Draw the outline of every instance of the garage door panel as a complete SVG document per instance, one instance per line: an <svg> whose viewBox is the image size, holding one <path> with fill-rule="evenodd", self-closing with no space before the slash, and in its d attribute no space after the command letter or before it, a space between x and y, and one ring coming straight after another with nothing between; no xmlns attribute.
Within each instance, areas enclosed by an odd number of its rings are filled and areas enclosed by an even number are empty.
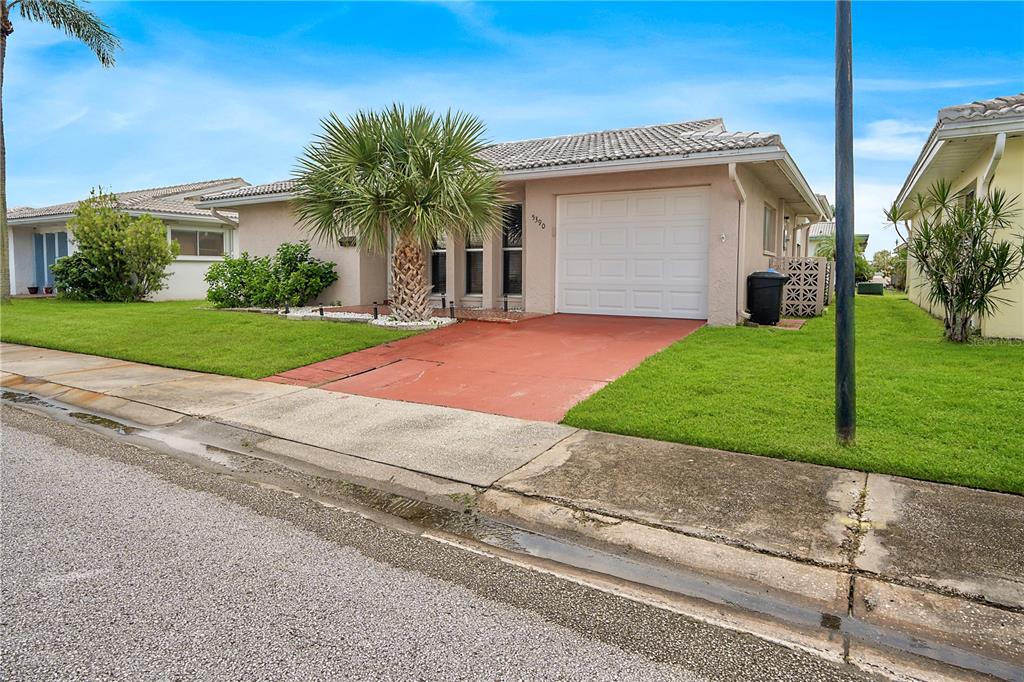
<svg viewBox="0 0 1024 682"><path fill-rule="evenodd" d="M634 215L639 216L665 216L667 213L667 206L666 197L662 195L652 195L648 196L638 195L635 200L634 209Z"/></svg>
<svg viewBox="0 0 1024 682"><path fill-rule="evenodd" d="M609 314L625 314L627 307L627 290L616 288L603 288L597 290L596 304L598 309Z"/></svg>
<svg viewBox="0 0 1024 682"><path fill-rule="evenodd" d="M591 248L593 244L594 236L593 231L589 229L568 227L562 231L566 246L572 249L577 249L581 252Z"/></svg>
<svg viewBox="0 0 1024 682"><path fill-rule="evenodd" d="M616 225L611 227L601 227L597 229L598 235L597 243L599 247L611 248L622 248L627 246L628 242L628 231L626 227L621 225Z"/></svg>
<svg viewBox="0 0 1024 682"><path fill-rule="evenodd" d="M613 193L560 198L558 214L557 291L557 310L564 312L705 319L707 309L707 249L709 225L709 202L707 188Z"/></svg>
<svg viewBox="0 0 1024 682"><path fill-rule="evenodd" d="M593 261L589 258L572 258L564 260L564 268L563 275L567 282L583 279L588 280L593 277Z"/></svg>
<svg viewBox="0 0 1024 682"><path fill-rule="evenodd" d="M642 312L646 312L653 315L661 312L664 308L664 300L665 292L658 290L633 289L632 294L632 306L635 311Z"/></svg>
<svg viewBox="0 0 1024 682"><path fill-rule="evenodd" d="M603 199L598 202L598 215L602 218L623 218L627 216L628 208L628 200L625 198L615 198L611 199Z"/></svg>
<svg viewBox="0 0 1024 682"><path fill-rule="evenodd" d="M653 226L651 227L637 227L632 230L633 240L631 245L637 249L659 249L665 246L666 238L666 228L659 226Z"/></svg>
<svg viewBox="0 0 1024 682"><path fill-rule="evenodd" d="M702 318L706 316L706 294L702 291L698 292L673 290L668 292L668 306L670 310L677 313L681 316L695 317Z"/></svg>
<svg viewBox="0 0 1024 682"><path fill-rule="evenodd" d="M592 290L589 288L567 288L562 290L562 305L567 308L586 309L592 307Z"/></svg>
<svg viewBox="0 0 1024 682"><path fill-rule="evenodd" d="M706 279L706 263L705 259L691 258L666 259L667 279L674 284L680 281L692 282L693 284L702 286Z"/></svg>
<svg viewBox="0 0 1024 682"><path fill-rule="evenodd" d="M629 260L625 258L603 258L598 261L598 277L603 280L613 279L614 280L626 280L628 274Z"/></svg>
<svg viewBox="0 0 1024 682"><path fill-rule="evenodd" d="M665 260L662 258L635 258L629 259L631 277L636 280L661 282L665 277Z"/></svg>
<svg viewBox="0 0 1024 682"><path fill-rule="evenodd" d="M564 215L568 218L588 218L592 216L593 212L592 206L593 202L592 198L580 197L570 197L563 199L563 205Z"/></svg>

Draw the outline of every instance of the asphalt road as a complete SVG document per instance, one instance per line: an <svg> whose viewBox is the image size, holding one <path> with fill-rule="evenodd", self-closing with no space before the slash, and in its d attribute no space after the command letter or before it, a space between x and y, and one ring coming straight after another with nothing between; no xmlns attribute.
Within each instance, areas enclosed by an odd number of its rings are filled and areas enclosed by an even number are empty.
<svg viewBox="0 0 1024 682"><path fill-rule="evenodd" d="M199 469L176 458L113 441L85 429L4 405L2 409L2 513L0 517L2 620L1 668L5 679L331 679L840 680L861 678L851 669L594 590L404 533L290 494L243 483Z"/></svg>

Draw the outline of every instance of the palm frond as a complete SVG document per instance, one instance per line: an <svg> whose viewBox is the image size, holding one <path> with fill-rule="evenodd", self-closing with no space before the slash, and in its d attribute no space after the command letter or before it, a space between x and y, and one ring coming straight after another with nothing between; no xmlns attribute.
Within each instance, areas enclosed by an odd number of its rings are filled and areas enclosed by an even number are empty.
<svg viewBox="0 0 1024 682"><path fill-rule="evenodd" d="M83 8L80 3L73 0L21 0L18 6L21 16L27 20L48 23L65 34L81 41L94 53L102 65L106 67L113 66L115 62L114 54L121 46L120 40L96 14Z"/></svg>

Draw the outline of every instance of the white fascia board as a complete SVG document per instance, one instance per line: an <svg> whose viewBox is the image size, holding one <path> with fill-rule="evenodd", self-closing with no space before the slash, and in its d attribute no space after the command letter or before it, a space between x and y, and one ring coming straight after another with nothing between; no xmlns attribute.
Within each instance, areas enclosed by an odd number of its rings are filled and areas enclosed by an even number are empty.
<svg viewBox="0 0 1024 682"><path fill-rule="evenodd" d="M514 181L594 174L712 165L720 164L778 160L786 155L783 149L775 145L761 148L712 152L686 155L651 157L558 166L548 166L531 169L525 169L502 172L501 179L505 181Z"/></svg>
<svg viewBox="0 0 1024 682"><path fill-rule="evenodd" d="M59 215L32 217L28 217L8 219L8 225L13 226L46 226L64 223L74 214L60 214Z"/></svg>
<svg viewBox="0 0 1024 682"><path fill-rule="evenodd" d="M1017 133L1024 132L1024 117L978 121L946 122L939 127L936 135L938 139L943 139L1003 133L1011 135Z"/></svg>
<svg viewBox="0 0 1024 682"><path fill-rule="evenodd" d="M202 208L215 207L228 208L236 206L278 202L290 200L294 196L294 192L279 192L272 194L231 198L205 200L197 202L196 206Z"/></svg>
<svg viewBox="0 0 1024 682"><path fill-rule="evenodd" d="M124 212L133 217L144 215L150 215L162 220L211 223L223 225L225 224L213 216L174 213L170 212L158 212L139 210L128 210ZM74 213L68 213L55 215L9 219L8 224L12 226L47 225L65 223L74 217Z"/></svg>

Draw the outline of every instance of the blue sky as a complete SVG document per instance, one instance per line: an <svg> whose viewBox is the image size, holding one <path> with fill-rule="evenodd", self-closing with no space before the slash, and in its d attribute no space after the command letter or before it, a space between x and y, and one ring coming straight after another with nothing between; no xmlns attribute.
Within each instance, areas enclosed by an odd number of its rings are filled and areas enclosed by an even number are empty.
<svg viewBox="0 0 1024 682"><path fill-rule="evenodd" d="M125 46L114 69L102 69L86 49L51 28L17 21L9 46L5 88L9 205L42 205L81 198L95 185L124 190L236 175L255 183L285 178L324 114L385 106L393 101L471 111L485 120L491 139L504 140L721 116L730 130L778 132L815 190L833 197L833 3L456 3L98 3L90 5L121 37ZM900 186L942 106L1024 91L1024 3L860 3L854 5L857 228L871 234L869 253L896 243L879 213Z"/></svg>

